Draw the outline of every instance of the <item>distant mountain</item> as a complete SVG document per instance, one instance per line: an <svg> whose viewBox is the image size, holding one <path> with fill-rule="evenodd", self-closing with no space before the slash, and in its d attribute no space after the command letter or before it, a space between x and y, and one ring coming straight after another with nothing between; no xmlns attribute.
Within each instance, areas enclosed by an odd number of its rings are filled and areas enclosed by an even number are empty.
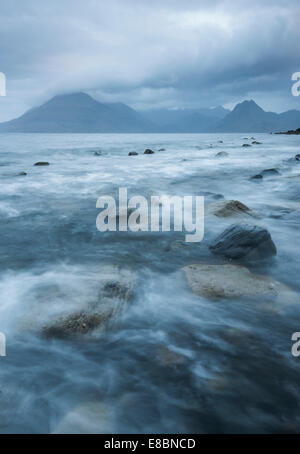
<svg viewBox="0 0 300 454"><path fill-rule="evenodd" d="M291 110L280 114L266 112L253 101L245 101L239 104L231 111L219 107L211 109L178 109L174 110L160 109L139 112L122 103L102 103L83 93L72 94L55 96L44 104L28 111L19 118L0 124L0 132L56 133L135 133L158 132L183 133L218 132L240 132L244 133L267 132L274 132L299 128L300 122L300 110Z"/></svg>
<svg viewBox="0 0 300 454"><path fill-rule="evenodd" d="M245 101L237 105L232 112L231 112L216 125L211 132L245 132L243 133L252 132L269 132L299 127L300 123L300 111L292 110L279 114L271 112L266 112L252 100L250 101Z"/></svg>
<svg viewBox="0 0 300 454"><path fill-rule="evenodd" d="M105 104L97 101L85 93L76 93L72 94L56 96L44 104L39 107L33 108L17 119L0 124L0 132L64 133L130 132L148 132L153 130L154 126L140 114L126 105L121 103Z"/></svg>
<svg viewBox="0 0 300 454"><path fill-rule="evenodd" d="M147 119L153 124L155 124L160 132L186 133L207 132L215 126L219 120L224 118L230 111L220 106L212 109L207 108L191 109L154 109L146 111L141 111L142 116Z"/></svg>

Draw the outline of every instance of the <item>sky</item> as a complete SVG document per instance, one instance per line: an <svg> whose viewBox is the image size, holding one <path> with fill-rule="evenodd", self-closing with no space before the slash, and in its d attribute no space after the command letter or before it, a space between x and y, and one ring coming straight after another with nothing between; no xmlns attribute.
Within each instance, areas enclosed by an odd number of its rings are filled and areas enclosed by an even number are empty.
<svg viewBox="0 0 300 454"><path fill-rule="evenodd" d="M6 97L0 97L0 122L17 117L30 108L41 104L56 94L84 91L103 102L123 102L137 109L168 108L172 109L223 106L230 108L245 99L254 99L264 110L279 112L294 108L300 110L300 97L292 97L292 73L300 71L300 0L150 0L81 0L0 0L0 72L5 73L7 84Z"/></svg>

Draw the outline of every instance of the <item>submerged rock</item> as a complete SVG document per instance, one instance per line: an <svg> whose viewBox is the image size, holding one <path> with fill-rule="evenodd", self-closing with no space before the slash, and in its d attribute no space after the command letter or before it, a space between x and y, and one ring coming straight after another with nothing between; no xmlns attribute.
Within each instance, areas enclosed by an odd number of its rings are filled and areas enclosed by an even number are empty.
<svg viewBox="0 0 300 454"><path fill-rule="evenodd" d="M218 153L214 156L219 157L225 157L229 155L229 153L224 151Z"/></svg>
<svg viewBox="0 0 300 454"><path fill-rule="evenodd" d="M258 217L257 214L242 203L236 200L223 200L209 204L207 210L208 214L212 214L219 217L232 217L236 216L251 217Z"/></svg>
<svg viewBox="0 0 300 454"><path fill-rule="evenodd" d="M260 145L261 143L262 142L254 141L251 143L255 145Z"/></svg>
<svg viewBox="0 0 300 454"><path fill-rule="evenodd" d="M243 147L251 147L251 145L250 144L246 144L246 143L241 146Z"/></svg>
<svg viewBox="0 0 300 454"><path fill-rule="evenodd" d="M139 154L137 152L131 151L133 152L129 152L128 155L129 156L136 156Z"/></svg>
<svg viewBox="0 0 300 454"><path fill-rule="evenodd" d="M50 165L49 162L45 162L41 161L42 162L38 162L33 165L35 166L46 166Z"/></svg>
<svg viewBox="0 0 300 454"><path fill-rule="evenodd" d="M100 151L95 151L94 154L96 156L101 156L102 154L102 152Z"/></svg>
<svg viewBox="0 0 300 454"><path fill-rule="evenodd" d="M262 227L245 224L239 224L237 225L233 225L228 228L219 236L216 239L209 247L212 253L231 259L242 259L246 258L251 260L264 259L274 256L278 252L269 232Z"/></svg>
<svg viewBox="0 0 300 454"><path fill-rule="evenodd" d="M263 175L259 174L253 176L249 179L254 179L259 180L263 179Z"/></svg>
<svg viewBox="0 0 300 454"><path fill-rule="evenodd" d="M67 413L59 423L52 433L57 434L100 434L111 433L112 427L111 415L106 405L96 402L86 402L86 403L76 406Z"/></svg>
<svg viewBox="0 0 300 454"><path fill-rule="evenodd" d="M165 148L161 148L157 151L166 151L166 149Z"/></svg>
<svg viewBox="0 0 300 454"><path fill-rule="evenodd" d="M134 273L127 269L120 268L119 266L107 265L101 269L99 277L99 295L97 301L92 303L88 303L77 311L64 314L51 322L46 326L44 326L42 331L45 336L52 337L65 338L76 335L83 335L91 332L96 329L102 329L107 327L125 312L129 302L133 296L135 277Z"/></svg>
<svg viewBox="0 0 300 454"><path fill-rule="evenodd" d="M189 285L194 293L200 296L213 299L223 298L256 297L266 297L273 298L277 297L280 292L289 291L287 287L282 284L267 277L257 275L252 273L245 267L231 264L219 265L193 264L183 268Z"/></svg>
<svg viewBox="0 0 300 454"><path fill-rule="evenodd" d="M265 176L280 175L280 173L276 168L272 168L270 169L266 169L262 171L260 175Z"/></svg>
<svg viewBox="0 0 300 454"><path fill-rule="evenodd" d="M144 154L154 154L154 151L150 149L146 149L144 152Z"/></svg>
<svg viewBox="0 0 300 454"><path fill-rule="evenodd" d="M163 365L166 366L180 366L185 364L187 360L188 359L184 356L172 350L168 347L164 346L162 346L158 348L156 358L157 356L157 360Z"/></svg>
<svg viewBox="0 0 300 454"><path fill-rule="evenodd" d="M27 173L23 171L21 172L20 172L16 175L19 176L26 176L27 174Z"/></svg>

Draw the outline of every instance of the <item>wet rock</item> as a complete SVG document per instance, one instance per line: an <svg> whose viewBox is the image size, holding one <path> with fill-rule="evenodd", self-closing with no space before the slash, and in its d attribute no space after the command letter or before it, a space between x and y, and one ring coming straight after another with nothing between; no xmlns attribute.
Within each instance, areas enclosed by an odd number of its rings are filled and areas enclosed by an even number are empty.
<svg viewBox="0 0 300 454"><path fill-rule="evenodd" d="M111 415L107 406L98 402L88 402L83 404L82 404L75 407L68 412L59 423L52 433L57 434L100 434L111 433L112 427Z"/></svg>
<svg viewBox="0 0 300 454"><path fill-rule="evenodd" d="M150 149L146 149L144 152L144 154L154 154L154 151Z"/></svg>
<svg viewBox="0 0 300 454"><path fill-rule="evenodd" d="M259 174L253 176L249 179L259 180L262 180L263 179L263 175Z"/></svg>
<svg viewBox="0 0 300 454"><path fill-rule="evenodd" d="M180 366L185 364L187 359L187 358L165 346L161 346L157 351L157 358L160 363L165 366Z"/></svg>
<svg viewBox="0 0 300 454"><path fill-rule="evenodd" d="M23 171L21 172L20 172L16 175L21 176L26 176L27 174L27 173Z"/></svg>
<svg viewBox="0 0 300 454"><path fill-rule="evenodd" d="M274 243L269 232L265 229L259 226L244 224L236 224L238 225L233 225L226 229L209 247L212 253L230 259L242 259L246 258L250 260L265 259L276 255L277 251Z"/></svg>
<svg viewBox="0 0 300 454"><path fill-rule="evenodd" d="M166 149L165 148L161 148L157 151L166 151Z"/></svg>
<svg viewBox="0 0 300 454"><path fill-rule="evenodd" d="M242 203L236 200L223 200L221 201L215 202L208 205L207 214L212 214L218 217L232 217L236 216L249 217L258 217L257 214Z"/></svg>
<svg viewBox="0 0 300 454"><path fill-rule="evenodd" d="M251 143L255 145L260 145L261 143L262 142L254 141Z"/></svg>
<svg viewBox="0 0 300 454"><path fill-rule="evenodd" d="M242 147L251 147L251 145L249 144L243 144Z"/></svg>
<svg viewBox="0 0 300 454"><path fill-rule="evenodd" d="M41 161L42 162L38 162L33 165L35 166L46 166L50 165L49 162L45 162Z"/></svg>
<svg viewBox="0 0 300 454"><path fill-rule="evenodd" d="M243 297L251 298L255 297L276 298L281 293L290 291L286 286L265 276L261 276L251 273L246 267L230 264L220 265L194 264L182 268L185 274L189 285L195 294L211 299L223 298L227 299Z"/></svg>
<svg viewBox="0 0 300 454"><path fill-rule="evenodd" d="M299 161L300 161L300 154L297 154L295 157L296 160Z"/></svg>
<svg viewBox="0 0 300 454"><path fill-rule="evenodd" d="M270 169L266 169L261 172L262 177L263 176L267 176L280 175L280 173L276 168L272 168Z"/></svg>
<svg viewBox="0 0 300 454"><path fill-rule="evenodd" d="M100 270L99 277L99 295L97 301L92 303L88 303L80 310L64 314L42 328L43 335L47 337L68 338L68 337L84 335L98 329L104 329L117 320L125 311L129 302L132 298L135 281L135 277L134 273L127 269L112 265L107 265Z"/></svg>
<svg viewBox="0 0 300 454"><path fill-rule="evenodd" d="M131 151L133 152L129 152L128 155L129 156L136 156L139 154L137 152Z"/></svg>
<svg viewBox="0 0 300 454"><path fill-rule="evenodd" d="M96 156L101 156L102 154L102 152L100 151L95 151L94 154Z"/></svg>
<svg viewBox="0 0 300 454"><path fill-rule="evenodd" d="M229 153L224 151L218 153L214 156L219 157L225 157L229 155Z"/></svg>

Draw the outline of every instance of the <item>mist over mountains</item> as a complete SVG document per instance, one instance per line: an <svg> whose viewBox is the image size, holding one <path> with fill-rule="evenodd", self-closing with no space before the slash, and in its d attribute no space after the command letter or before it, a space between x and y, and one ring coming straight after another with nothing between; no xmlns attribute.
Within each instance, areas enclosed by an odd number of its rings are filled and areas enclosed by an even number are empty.
<svg viewBox="0 0 300 454"><path fill-rule="evenodd" d="M300 111L292 110L279 114L271 112L266 112L253 101L245 101L239 104L231 111L222 107L191 109L156 109L145 111L138 111L122 103L101 103L83 92L56 96L40 106L29 110L19 118L0 124L0 132L31 133L149 133L153 132L180 133L246 132L274 132L287 129L297 129L300 125Z"/></svg>

